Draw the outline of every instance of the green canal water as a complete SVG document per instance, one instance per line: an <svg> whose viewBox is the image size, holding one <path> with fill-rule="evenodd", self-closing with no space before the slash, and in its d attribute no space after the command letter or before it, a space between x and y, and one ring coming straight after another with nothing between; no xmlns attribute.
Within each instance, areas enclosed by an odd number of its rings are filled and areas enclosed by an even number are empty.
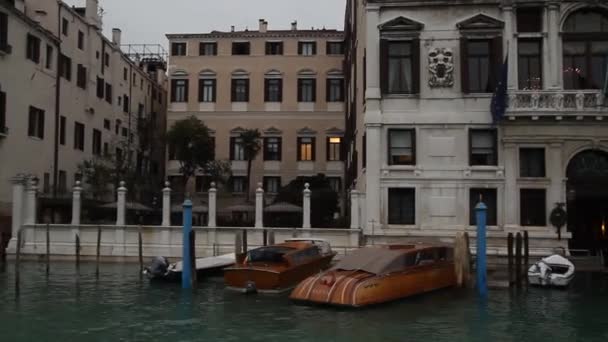
<svg viewBox="0 0 608 342"><path fill-rule="evenodd" d="M0 274L0 341L171 341L432 341L608 341L608 274L579 274L569 290L524 289L491 291L487 301L479 301L471 291L446 290L361 310L340 309L294 305L284 296L243 295L223 290L222 279L207 279L195 293L182 291L178 286L160 286L140 280L137 265L102 264L99 282L95 278L94 264L82 264L78 277L73 263L52 263L50 277L46 278L44 264L24 263L22 267L20 296L16 299L14 285L14 266L9 264L5 272Z"/></svg>

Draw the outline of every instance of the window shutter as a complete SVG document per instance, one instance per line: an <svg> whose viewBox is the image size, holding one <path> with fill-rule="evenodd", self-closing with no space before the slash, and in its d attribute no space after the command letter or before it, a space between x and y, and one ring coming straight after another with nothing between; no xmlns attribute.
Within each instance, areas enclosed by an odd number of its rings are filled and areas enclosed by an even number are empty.
<svg viewBox="0 0 608 342"><path fill-rule="evenodd" d="M264 137L263 140L263 159L264 161L268 160L268 138Z"/></svg>
<svg viewBox="0 0 608 342"><path fill-rule="evenodd" d="M7 47L8 43L7 39L8 39L7 31L8 33L8 15L0 12L0 32L2 32L2 34L0 34L0 49L5 50Z"/></svg>
<svg viewBox="0 0 608 342"><path fill-rule="evenodd" d="M416 160L417 156L416 135L416 129L412 129L411 132L411 137L412 155L412 165L416 165L417 164Z"/></svg>
<svg viewBox="0 0 608 342"><path fill-rule="evenodd" d="M245 82L245 102L248 102L249 100L249 91L250 93L249 84L249 79L246 79Z"/></svg>
<svg viewBox="0 0 608 342"><path fill-rule="evenodd" d="M315 161L316 159L316 137L313 137L312 140L312 144L311 142L312 148L312 161Z"/></svg>
<svg viewBox="0 0 608 342"><path fill-rule="evenodd" d="M188 97L189 93L189 80L185 80L185 88L184 95L185 99L184 97L185 102L188 102L189 96Z"/></svg>
<svg viewBox="0 0 608 342"><path fill-rule="evenodd" d="M271 51L271 46L270 42L266 42L265 47L265 53L266 55L270 55Z"/></svg>
<svg viewBox="0 0 608 342"><path fill-rule="evenodd" d="M302 80L300 79L298 79L297 84L297 94L298 102L302 102Z"/></svg>
<svg viewBox="0 0 608 342"><path fill-rule="evenodd" d="M202 56L204 55L205 44L203 43L199 43L199 55Z"/></svg>
<svg viewBox="0 0 608 342"><path fill-rule="evenodd" d="M4 127L6 123L6 95L4 92L0 92L0 132L4 131Z"/></svg>
<svg viewBox="0 0 608 342"><path fill-rule="evenodd" d="M341 138L340 147L340 161L346 161L346 153L347 155L346 148L346 141L345 137L343 137Z"/></svg>
<svg viewBox="0 0 608 342"><path fill-rule="evenodd" d="M212 93L213 91L212 97L212 101L215 102L216 102L217 90L217 80L214 79L212 82Z"/></svg>
<svg viewBox="0 0 608 342"><path fill-rule="evenodd" d="M316 88L317 81L318 80L314 79L312 81L312 102L316 102L316 94L317 86Z"/></svg>
<svg viewBox="0 0 608 342"><path fill-rule="evenodd" d="M229 150L230 148L229 155L230 160L234 160L235 156L234 154L235 142L235 137L230 137Z"/></svg>
<svg viewBox="0 0 608 342"><path fill-rule="evenodd" d="M298 54L301 55L302 55L303 44L304 43L300 42L298 44Z"/></svg>
<svg viewBox="0 0 608 342"><path fill-rule="evenodd" d="M198 86L198 100L199 102L203 102L203 101L204 95L203 97L204 91L204 81L203 79L199 79ZM202 47L202 42L201 45Z"/></svg>
<svg viewBox="0 0 608 342"><path fill-rule="evenodd" d="M297 160L300 161L302 160L301 149L301 139L299 136L297 139Z"/></svg>
<svg viewBox="0 0 608 342"><path fill-rule="evenodd" d="M326 161L329 161L330 159L330 137L326 137Z"/></svg>
<svg viewBox="0 0 608 342"><path fill-rule="evenodd" d="M34 136L35 134L35 116L34 109L35 108L31 107L29 109L29 115L28 132L28 136Z"/></svg>
<svg viewBox="0 0 608 342"><path fill-rule="evenodd" d="M236 98L236 79L232 79L231 82L231 102L235 102Z"/></svg>
<svg viewBox="0 0 608 342"><path fill-rule="evenodd" d="M502 36L498 36L493 38L491 44L492 64L490 72L492 92L494 91L498 83L498 79L497 78L500 73L500 69L503 62L503 41Z"/></svg>
<svg viewBox="0 0 608 342"><path fill-rule="evenodd" d="M463 93L469 93L469 81L468 58L468 53L467 37L460 37L460 55L461 73L460 77L461 79L461 87Z"/></svg>
<svg viewBox="0 0 608 342"><path fill-rule="evenodd" d="M281 102L283 101L282 97L283 83L282 79L279 79L278 82L278 101Z"/></svg>
<svg viewBox="0 0 608 342"><path fill-rule="evenodd" d="M330 79L326 79L326 101L329 102L330 102L330 93L331 81Z"/></svg>
<svg viewBox="0 0 608 342"><path fill-rule="evenodd" d="M313 43L312 44L312 54L315 55L317 54L317 43L315 42Z"/></svg>
<svg viewBox="0 0 608 342"><path fill-rule="evenodd" d="M282 138L279 137L278 140L278 161L281 161L282 159Z"/></svg>
<svg viewBox="0 0 608 342"><path fill-rule="evenodd" d="M269 79L265 79L264 82L264 100L265 102L269 102L269 85L270 81ZM270 43L266 43L267 45L267 55L268 53L268 44Z"/></svg>
<svg viewBox="0 0 608 342"><path fill-rule="evenodd" d="M40 110L37 110L38 118L38 129L39 137L42 139L44 139L44 132L45 124L44 111Z"/></svg>
<svg viewBox="0 0 608 342"><path fill-rule="evenodd" d="M171 80L171 102L175 102L176 100L176 85L177 80Z"/></svg>
<svg viewBox="0 0 608 342"><path fill-rule="evenodd" d="M380 44L380 72L381 90L382 94L388 94L388 54L389 42L385 39L381 39Z"/></svg>
<svg viewBox="0 0 608 342"><path fill-rule="evenodd" d="M412 65L413 69L412 76L413 74L412 87L412 94L420 94L420 81L421 83L420 76L420 40L421 39L417 38L412 41L412 51L413 61Z"/></svg>

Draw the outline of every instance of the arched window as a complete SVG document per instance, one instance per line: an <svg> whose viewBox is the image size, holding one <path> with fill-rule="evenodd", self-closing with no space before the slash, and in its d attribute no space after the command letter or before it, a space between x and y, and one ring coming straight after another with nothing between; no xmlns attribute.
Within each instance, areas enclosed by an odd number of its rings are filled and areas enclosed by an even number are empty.
<svg viewBox="0 0 608 342"><path fill-rule="evenodd" d="M596 8L586 8L572 13L565 21L563 25L563 77L565 89L602 89L606 78L608 59L608 13L604 10Z"/></svg>

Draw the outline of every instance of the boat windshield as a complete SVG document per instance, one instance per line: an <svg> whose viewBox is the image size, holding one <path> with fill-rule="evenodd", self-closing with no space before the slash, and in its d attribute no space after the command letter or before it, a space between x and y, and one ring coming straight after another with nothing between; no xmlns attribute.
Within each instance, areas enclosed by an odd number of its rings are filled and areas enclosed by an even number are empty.
<svg viewBox="0 0 608 342"><path fill-rule="evenodd" d="M294 248L282 246L270 246L268 247L263 247L252 250L248 252L246 262L283 262L283 255L294 250Z"/></svg>

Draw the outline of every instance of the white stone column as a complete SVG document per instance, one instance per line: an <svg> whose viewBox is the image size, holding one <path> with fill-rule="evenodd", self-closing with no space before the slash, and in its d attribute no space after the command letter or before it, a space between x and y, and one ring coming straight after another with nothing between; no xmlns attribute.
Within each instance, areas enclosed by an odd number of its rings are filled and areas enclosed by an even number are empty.
<svg viewBox="0 0 608 342"><path fill-rule="evenodd" d="M116 226L124 226L126 221L125 222L126 212L126 197L127 189L125 186L125 182L121 180L120 185L120 186L117 190L117 213Z"/></svg>
<svg viewBox="0 0 608 342"><path fill-rule="evenodd" d="M517 56L517 39L514 38L514 34L516 29L513 7L510 5L505 5L503 8L504 27L505 37L503 38L504 42L503 47L504 54L509 56L508 73L509 74L508 81L508 89L518 89Z"/></svg>
<svg viewBox="0 0 608 342"><path fill-rule="evenodd" d="M547 209L547 213L549 213L555 208L555 204L565 202L565 198L564 179L565 179L562 152L563 143L557 142L553 142L549 144L548 157L548 176L551 182L548 194Z"/></svg>
<svg viewBox="0 0 608 342"><path fill-rule="evenodd" d="M208 194L209 198L208 205L208 227L212 227L214 228L217 226L216 221L216 209L217 191L215 182L212 182Z"/></svg>
<svg viewBox="0 0 608 342"><path fill-rule="evenodd" d="M381 197L380 180L381 174L382 156L387 154L382 152L381 131L382 129L380 124L367 124L366 129L367 147L368 151L367 155L366 180L366 221L362 224L366 234L372 234L371 221L377 226L383 221L380 216L381 208L380 209Z"/></svg>
<svg viewBox="0 0 608 342"><path fill-rule="evenodd" d="M305 188L303 192L303 228L307 229L311 229L311 224L310 220L311 216L311 202L310 204L311 196L311 190L309 189L310 185L309 183L305 183Z"/></svg>
<svg viewBox="0 0 608 342"><path fill-rule="evenodd" d="M16 249L17 236L23 222L24 217L23 217L25 206L24 200L25 190L25 180L22 176L17 176L11 179L12 185L12 230L11 239L9 243L8 252L14 253Z"/></svg>
<svg viewBox="0 0 608 342"><path fill-rule="evenodd" d="M29 185L26 192L26 211L25 220L24 224L28 225L32 225L36 224L37 202L37 180L33 179L28 180Z"/></svg>
<svg viewBox="0 0 608 342"><path fill-rule="evenodd" d="M171 191L170 184L167 180L164 185L166 185L165 186L162 191L162 221L161 226L166 227L171 226L171 222L170 218L171 214Z"/></svg>
<svg viewBox="0 0 608 342"><path fill-rule="evenodd" d="M359 192L356 190L352 190L351 193L351 199L350 197L351 203L351 221L350 228L352 229L356 229L360 228L359 199Z"/></svg>
<svg viewBox="0 0 608 342"><path fill-rule="evenodd" d="M519 224L517 217L519 203L518 199L517 188L518 169L517 168L518 163L517 158L517 149L515 143L505 143L504 148L505 182L504 207L504 220L505 228L517 227Z"/></svg>
<svg viewBox="0 0 608 342"><path fill-rule="evenodd" d="M544 54L549 63L549 68L550 72L546 76L549 80L550 89L557 89L561 88L562 80L562 70L560 61L561 51L558 51L559 47L559 6L559 1L548 2L548 33L547 37L549 50L544 52Z"/></svg>
<svg viewBox="0 0 608 342"><path fill-rule="evenodd" d="M73 190L72 212L72 216L71 225L74 226L79 226L81 221L81 194L82 190L81 183L80 181L76 181Z"/></svg>
<svg viewBox="0 0 608 342"><path fill-rule="evenodd" d="M262 187L262 183L258 183L258 186L256 190L255 199L255 227L258 228L262 228L263 226L263 209L264 195L264 191Z"/></svg>

